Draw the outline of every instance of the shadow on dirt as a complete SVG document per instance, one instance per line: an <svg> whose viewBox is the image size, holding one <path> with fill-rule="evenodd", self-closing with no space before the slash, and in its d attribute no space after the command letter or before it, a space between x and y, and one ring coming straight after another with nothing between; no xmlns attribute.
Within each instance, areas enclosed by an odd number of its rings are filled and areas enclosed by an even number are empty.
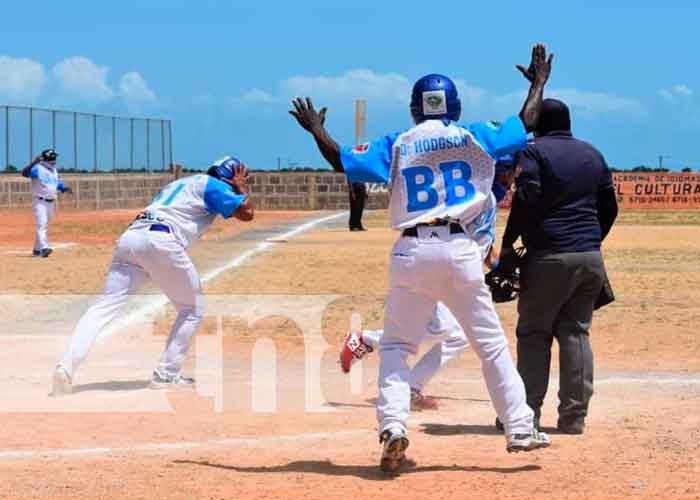
<svg viewBox="0 0 700 500"><path fill-rule="evenodd" d="M150 382L146 380L130 380L126 381L113 381L92 383L74 386L72 390L73 394L92 391L131 391L142 390L148 388Z"/></svg>
<svg viewBox="0 0 700 500"><path fill-rule="evenodd" d="M273 466L246 467L213 463L205 461L175 460L174 464L187 465L195 465L220 469L242 473L308 473L332 476L351 476L368 480L390 480L397 476L387 475L380 471L377 465L343 465L335 464L329 461L299 461L291 462L285 465ZM534 465L529 465L513 467L484 467L451 465L453 466L434 465L420 467L408 459L401 471L401 475L416 473L447 472L490 472L500 474L509 474L542 470L540 466Z"/></svg>
<svg viewBox="0 0 700 500"><path fill-rule="evenodd" d="M422 423L420 431L426 434L432 435L443 436L468 435L501 435L504 434L493 425L476 425L454 424L428 423Z"/></svg>

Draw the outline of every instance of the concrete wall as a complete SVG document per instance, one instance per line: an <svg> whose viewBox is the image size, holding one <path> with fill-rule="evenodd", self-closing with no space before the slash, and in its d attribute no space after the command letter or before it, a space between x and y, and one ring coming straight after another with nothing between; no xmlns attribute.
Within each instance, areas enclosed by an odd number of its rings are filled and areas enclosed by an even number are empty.
<svg viewBox="0 0 700 500"><path fill-rule="evenodd" d="M348 186L344 175L332 173L294 172L256 172L251 175L251 188L257 208L272 210L307 210L320 209L335 210L348 208ZM161 187L175 178L170 174L125 174L73 175L67 174L62 176L65 183L73 189L73 194L62 195L59 202L62 209L82 209L86 210L118 208L140 208L148 204ZM18 175L1 175L0 180L0 209L27 207L31 206L30 182ZM378 186L371 186L367 208L385 208L388 204L388 195L385 188Z"/></svg>
<svg viewBox="0 0 700 500"><path fill-rule="evenodd" d="M322 209L332 210L348 208L348 185L344 174L303 172L265 173L256 172L251 175L251 188L257 207L261 209L282 209L289 210ZM367 208L385 208L388 204L388 195L384 188L383 192L371 193L367 204Z"/></svg>
<svg viewBox="0 0 700 500"><path fill-rule="evenodd" d="M59 202L61 209L84 209L141 208L147 204L160 189L164 185L173 179L172 174L127 174L73 175L67 174L62 176L65 183L73 189L73 193L60 196ZM0 180L0 208L18 208L31 206L30 182L18 175L1 175Z"/></svg>

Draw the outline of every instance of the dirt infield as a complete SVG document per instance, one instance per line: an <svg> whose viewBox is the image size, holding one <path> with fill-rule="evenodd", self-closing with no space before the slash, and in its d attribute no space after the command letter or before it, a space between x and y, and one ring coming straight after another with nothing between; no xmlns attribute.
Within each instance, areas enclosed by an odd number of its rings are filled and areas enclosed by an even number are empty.
<svg viewBox="0 0 700 500"><path fill-rule="evenodd" d="M311 296L329 298L321 317L320 341L327 346L320 359L320 385L325 405L309 407L308 346L298 324L272 306L251 323L226 316L221 323L220 391L215 396L192 391L164 393L146 389L148 374L160 351L171 312L159 317L153 330L135 326L98 344L76 378L76 393L60 400L46 397L52 367L66 340L64 335L0 337L0 382L4 390L0 450L0 498L276 498L343 499L355 495L374 498L587 498L700 498L700 346L696 326L700 320L700 213L624 213L605 245L606 263L619 300L595 316L592 337L596 361L596 390L585 436L554 435L551 449L527 455L507 455L503 438L492 426L494 417L474 354L468 351L427 387L440 403L441 411L417 413L412 419L410 456L416 463L398 478L388 479L377 472L379 449L375 435L376 355L364 363L358 392L336 366L337 349L352 312L360 312L366 327L381 326L389 248L396 235L386 229L386 212L372 212L366 218L368 233L348 233L343 217L287 239L278 235L323 214L260 212L255 226L221 225L192 254L203 275L251 248L261 252L209 280L204 286L212 304L187 368L207 376L214 372L216 356L204 357L204 342L216 339L221 301L234 305L250 295L282 305ZM134 214L125 210L104 214L58 214L52 240L78 243L56 251L50 259L31 259L26 253L28 214L0 213L2 292L35 294L92 293L99 291L113 241ZM275 384L268 392L276 396L272 410L255 408L253 360L264 339L273 339ZM542 423L549 431L556 420L556 380L552 381ZM513 303L498 307L512 345L516 315Z"/></svg>

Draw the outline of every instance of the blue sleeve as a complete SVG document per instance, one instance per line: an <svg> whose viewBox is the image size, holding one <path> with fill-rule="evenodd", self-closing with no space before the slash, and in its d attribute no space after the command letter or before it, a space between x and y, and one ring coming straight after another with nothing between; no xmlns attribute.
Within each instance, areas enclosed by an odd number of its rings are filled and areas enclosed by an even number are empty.
<svg viewBox="0 0 700 500"><path fill-rule="evenodd" d="M527 146L527 132L520 118L515 115L501 124L500 127L490 123L477 123L464 127L473 135L476 140L487 152L491 157L496 158L508 154L512 154L522 150Z"/></svg>
<svg viewBox="0 0 700 500"><path fill-rule="evenodd" d="M66 187L63 181L59 179L59 181L57 185L57 190L61 192L61 193L65 192L66 188Z"/></svg>
<svg viewBox="0 0 700 500"><path fill-rule="evenodd" d="M400 134L396 133L385 136L375 141L352 147L345 147L341 148L340 156L343 167L347 177L350 182L371 182L386 183L389 181L392 158L392 151L393 145L397 138Z"/></svg>
<svg viewBox="0 0 700 500"><path fill-rule="evenodd" d="M34 165L31 169L29 175L30 178L34 179L38 178L39 174L39 167L36 165Z"/></svg>
<svg viewBox="0 0 700 500"><path fill-rule="evenodd" d="M206 210L210 213L220 215L226 218L230 218L242 203L247 199L247 195L242 195L235 193L229 185L217 179L210 177L207 181L204 193L204 202Z"/></svg>

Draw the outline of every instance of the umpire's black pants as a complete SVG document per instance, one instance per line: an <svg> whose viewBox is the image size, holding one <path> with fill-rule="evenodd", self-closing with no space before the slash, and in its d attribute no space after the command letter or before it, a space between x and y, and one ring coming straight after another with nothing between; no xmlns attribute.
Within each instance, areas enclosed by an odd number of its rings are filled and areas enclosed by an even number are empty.
<svg viewBox="0 0 700 500"><path fill-rule="evenodd" d="M539 418L548 386L550 369L552 340L556 337L559 344L560 386L559 391L559 420L564 423L585 419L593 389L593 357L589 336L594 304L600 292L605 276L605 269L600 251L575 253L529 253L521 269L521 291L518 304L517 346L518 368L525 385L528 404Z"/></svg>
<svg viewBox="0 0 700 500"><path fill-rule="evenodd" d="M362 220L362 216L367 196L367 191L365 183L361 182L349 183L349 203L350 207L349 228L351 229L363 229Z"/></svg>

